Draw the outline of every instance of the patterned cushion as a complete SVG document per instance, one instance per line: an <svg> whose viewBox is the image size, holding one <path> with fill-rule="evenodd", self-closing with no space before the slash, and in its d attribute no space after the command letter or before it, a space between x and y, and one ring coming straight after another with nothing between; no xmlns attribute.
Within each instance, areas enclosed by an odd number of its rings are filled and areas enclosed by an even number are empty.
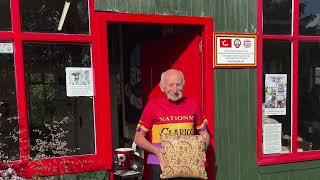
<svg viewBox="0 0 320 180"><path fill-rule="evenodd" d="M161 134L161 139L162 147L161 151L162 155L162 160L165 167L162 168L162 174L159 176L162 178L167 178L184 177L195 178L208 179L205 169L206 154L205 153L205 142L203 137L199 135L181 136L173 136L169 135Z"/></svg>

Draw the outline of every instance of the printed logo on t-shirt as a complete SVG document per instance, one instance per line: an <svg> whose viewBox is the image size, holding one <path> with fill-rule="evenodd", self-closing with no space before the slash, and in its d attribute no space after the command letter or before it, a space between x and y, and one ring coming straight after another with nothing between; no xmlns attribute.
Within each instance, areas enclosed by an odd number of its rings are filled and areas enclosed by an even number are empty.
<svg viewBox="0 0 320 180"><path fill-rule="evenodd" d="M160 120L160 122L177 121L186 121L184 122L189 121L193 121L194 119L194 115L184 115L182 116L164 116L159 118Z"/></svg>
<svg viewBox="0 0 320 180"><path fill-rule="evenodd" d="M152 143L160 143L160 135L161 133L165 134L176 135L193 135L194 133L194 124L191 122L187 122L189 123L176 123L162 124L154 125L152 129Z"/></svg>

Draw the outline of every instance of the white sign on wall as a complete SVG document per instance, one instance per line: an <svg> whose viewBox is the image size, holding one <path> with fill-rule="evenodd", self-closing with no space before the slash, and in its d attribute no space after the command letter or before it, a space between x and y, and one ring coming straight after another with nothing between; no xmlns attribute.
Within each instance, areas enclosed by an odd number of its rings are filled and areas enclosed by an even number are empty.
<svg viewBox="0 0 320 180"><path fill-rule="evenodd" d="M11 43L0 43L0 54L13 54L13 44Z"/></svg>
<svg viewBox="0 0 320 180"><path fill-rule="evenodd" d="M254 35L233 35L219 34L215 34L215 59L214 63L216 67L231 66L256 66L256 36Z"/></svg>

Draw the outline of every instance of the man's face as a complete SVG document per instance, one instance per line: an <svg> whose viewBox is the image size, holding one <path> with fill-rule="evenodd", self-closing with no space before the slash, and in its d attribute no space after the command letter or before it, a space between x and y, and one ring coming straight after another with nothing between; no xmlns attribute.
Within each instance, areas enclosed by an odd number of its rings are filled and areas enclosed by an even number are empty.
<svg viewBox="0 0 320 180"><path fill-rule="evenodd" d="M177 73L173 73L175 74L168 74L164 82L163 88L163 92L166 94L168 99L172 101L177 101L182 98L183 94L183 90L184 86L182 77Z"/></svg>

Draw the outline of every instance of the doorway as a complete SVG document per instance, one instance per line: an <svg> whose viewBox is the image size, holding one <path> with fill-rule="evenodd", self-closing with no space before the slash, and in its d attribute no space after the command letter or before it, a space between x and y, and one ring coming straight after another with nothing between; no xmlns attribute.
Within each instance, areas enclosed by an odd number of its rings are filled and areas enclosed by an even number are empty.
<svg viewBox="0 0 320 180"><path fill-rule="evenodd" d="M180 70L184 73L186 83L184 95L189 96L197 100L201 105L209 120L209 132L213 135L213 99L212 54L212 19L206 18L161 16L151 15L138 15L114 13L105 13L101 12L98 19L107 23L99 28L100 49L101 57L106 57L107 61L107 67L108 81L106 93L111 95L107 100L107 106L110 110L110 117L107 122L112 130L111 144L107 146L107 157L112 156L113 149L119 147L131 147L136 127L144 106L149 98L161 95L159 84L161 73L168 69L173 68ZM209 168L214 170L213 163L213 139L212 137L208 159ZM214 172L209 170L209 178L213 176ZM144 179L148 179L148 173L145 173ZM103 42L104 38L108 41ZM110 138L106 141L110 142Z"/></svg>
<svg viewBox="0 0 320 180"><path fill-rule="evenodd" d="M173 68L180 70L184 73L184 77L187 83L184 92L185 96L195 98L200 105L204 103L203 95L202 91L203 87L202 77L203 61L201 32L201 28L197 26L161 25L129 24L108 24L108 36L109 70L112 110L113 136L113 148L131 146L136 128L144 106L150 97L161 96L159 84L161 73L168 69Z"/></svg>

